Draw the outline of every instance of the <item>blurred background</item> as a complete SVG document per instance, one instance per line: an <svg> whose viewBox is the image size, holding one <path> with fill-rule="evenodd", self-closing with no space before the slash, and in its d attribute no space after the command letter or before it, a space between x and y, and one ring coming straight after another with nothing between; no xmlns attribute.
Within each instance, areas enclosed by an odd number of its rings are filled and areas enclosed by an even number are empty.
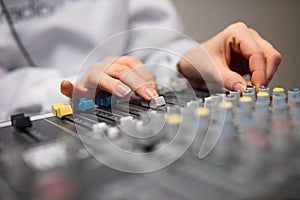
<svg viewBox="0 0 300 200"><path fill-rule="evenodd" d="M244 22L250 27L255 29L265 38L272 43L275 48L279 50L283 57L283 60L277 73L270 84L271 87L278 86L282 86L287 89L296 87L300 88L300 65L299 63L300 53L299 49L300 45L300 11L299 13L300 4L299 0L241 0L173 0L182 18L186 33L191 37L200 42L208 39L222 30L232 23L240 21Z"/></svg>

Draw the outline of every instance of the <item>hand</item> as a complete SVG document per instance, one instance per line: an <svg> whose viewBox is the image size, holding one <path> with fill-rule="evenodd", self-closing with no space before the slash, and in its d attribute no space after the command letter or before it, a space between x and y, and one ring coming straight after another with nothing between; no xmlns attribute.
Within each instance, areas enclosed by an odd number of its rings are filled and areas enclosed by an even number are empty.
<svg viewBox="0 0 300 200"><path fill-rule="evenodd" d="M75 88L77 94L81 97L91 98L95 98L95 92L99 92L101 90L114 94L119 97L125 97L133 90L139 95L146 100L151 100L153 97L158 96L156 89L155 80L154 76L152 75L139 59L131 56L124 56L117 58L107 58L100 62L95 64L88 69L85 75L81 78L79 82L75 85L69 81L64 80L61 84L61 91L66 97L72 98L73 93Z"/></svg>
<svg viewBox="0 0 300 200"><path fill-rule="evenodd" d="M204 83L203 77L209 76L218 80L216 73L219 72L220 76L219 80L216 81L223 84L228 89L236 89L243 91L247 85L253 85L257 87L266 86L270 82L280 63L282 58L280 54L270 43L265 40L254 30L240 22L229 26L226 29L209 40L203 43L197 48L190 51L185 54L184 59L181 60L178 66L180 72L187 78L194 82L198 82L199 85ZM191 63L196 63L201 61L195 61L198 55L205 51L212 60L216 68L206 66L210 69L205 69L203 65L195 69ZM247 83L241 75L245 75L246 74L251 74L251 81ZM192 60L192 62L188 62L187 60Z"/></svg>

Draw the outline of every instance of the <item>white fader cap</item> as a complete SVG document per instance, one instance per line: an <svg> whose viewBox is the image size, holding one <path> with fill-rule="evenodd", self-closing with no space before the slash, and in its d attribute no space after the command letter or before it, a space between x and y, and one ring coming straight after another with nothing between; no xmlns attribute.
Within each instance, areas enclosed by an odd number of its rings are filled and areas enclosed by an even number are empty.
<svg viewBox="0 0 300 200"><path fill-rule="evenodd" d="M160 106L162 106L166 104L165 100L163 96L157 96L159 97L155 97L150 101L142 100L141 105L145 107L156 108Z"/></svg>

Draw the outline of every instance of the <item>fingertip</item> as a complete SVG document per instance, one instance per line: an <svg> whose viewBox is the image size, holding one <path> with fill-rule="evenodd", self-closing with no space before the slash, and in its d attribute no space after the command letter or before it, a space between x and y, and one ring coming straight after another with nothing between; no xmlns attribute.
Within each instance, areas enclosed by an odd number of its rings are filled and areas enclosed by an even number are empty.
<svg viewBox="0 0 300 200"><path fill-rule="evenodd" d="M148 101L151 101L153 98L158 96L158 94L156 90L153 86L149 85L148 85L146 86L145 86L136 90L136 93L144 99Z"/></svg>
<svg viewBox="0 0 300 200"><path fill-rule="evenodd" d="M247 85L247 81L239 74L235 72L230 70L231 69L226 69L226 70L222 72L223 77L223 82L225 87L230 90L238 90L242 92L246 89Z"/></svg>
<svg viewBox="0 0 300 200"><path fill-rule="evenodd" d="M158 94L156 90L152 87L146 87L144 91L145 91L145 94L149 97L151 98L149 99L153 99L153 98L158 96Z"/></svg>
<svg viewBox="0 0 300 200"><path fill-rule="evenodd" d="M253 72L251 80L252 85L256 86L256 88L259 88L260 86L264 86L268 85L268 81L267 81L265 73L257 71Z"/></svg>
<svg viewBox="0 0 300 200"><path fill-rule="evenodd" d="M258 53L256 54L251 56L250 61L249 59L250 70L252 74L251 75L251 79L252 85L256 86L257 87L263 86L268 84L267 77L267 72L266 59L264 55L265 54Z"/></svg>
<svg viewBox="0 0 300 200"><path fill-rule="evenodd" d="M62 94L63 94L69 98L73 97L72 96L73 89L73 85L70 81L64 80L61 82L60 88L61 87L60 89Z"/></svg>
<svg viewBox="0 0 300 200"><path fill-rule="evenodd" d="M248 82L247 80L247 86L254 86L254 85L251 81L250 79Z"/></svg>
<svg viewBox="0 0 300 200"><path fill-rule="evenodd" d="M72 87L73 85L70 81L66 80L63 80L61 83L61 87L64 88Z"/></svg>
<svg viewBox="0 0 300 200"><path fill-rule="evenodd" d="M240 82L234 84L232 89L241 91L242 93L245 89L246 91L246 85Z"/></svg>
<svg viewBox="0 0 300 200"><path fill-rule="evenodd" d="M117 95L117 96L122 98L128 95L132 92L131 88L126 85L122 83L118 83L120 84L117 84L113 92L112 90L112 93L116 95Z"/></svg>

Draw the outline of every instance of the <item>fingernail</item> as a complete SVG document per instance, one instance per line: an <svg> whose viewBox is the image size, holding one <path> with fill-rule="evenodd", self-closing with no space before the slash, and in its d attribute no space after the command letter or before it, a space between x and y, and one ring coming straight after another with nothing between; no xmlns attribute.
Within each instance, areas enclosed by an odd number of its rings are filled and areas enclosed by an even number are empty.
<svg viewBox="0 0 300 200"><path fill-rule="evenodd" d="M241 83L236 83L233 87L234 89L239 90L242 92L245 90L246 90L246 86Z"/></svg>
<svg viewBox="0 0 300 200"><path fill-rule="evenodd" d="M258 93L261 86L262 85L258 84L254 87L256 87L256 93Z"/></svg>
<svg viewBox="0 0 300 200"><path fill-rule="evenodd" d="M116 95L121 96L127 96L131 91L131 89L127 86L123 84L118 84L116 87Z"/></svg>
<svg viewBox="0 0 300 200"><path fill-rule="evenodd" d="M145 93L149 98L153 99L151 98L158 96L157 91L152 88L147 88L145 89Z"/></svg>

